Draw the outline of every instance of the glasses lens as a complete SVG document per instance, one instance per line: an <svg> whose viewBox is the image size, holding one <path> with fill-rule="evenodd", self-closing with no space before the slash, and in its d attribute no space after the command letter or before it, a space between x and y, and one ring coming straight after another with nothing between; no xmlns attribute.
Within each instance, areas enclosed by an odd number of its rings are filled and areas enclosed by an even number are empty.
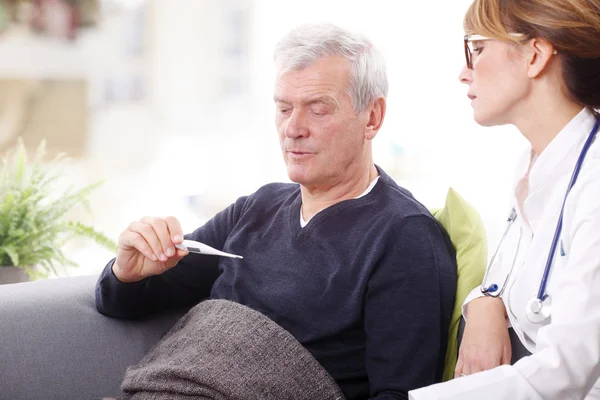
<svg viewBox="0 0 600 400"><path fill-rule="evenodd" d="M464 47L466 62L467 67L472 70L472 52L468 36L465 36L464 41Z"/></svg>

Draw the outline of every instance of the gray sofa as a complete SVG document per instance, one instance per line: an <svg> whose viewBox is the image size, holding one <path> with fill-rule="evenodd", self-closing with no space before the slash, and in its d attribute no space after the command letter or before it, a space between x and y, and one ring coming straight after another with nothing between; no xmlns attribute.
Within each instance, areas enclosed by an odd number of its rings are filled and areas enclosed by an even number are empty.
<svg viewBox="0 0 600 400"><path fill-rule="evenodd" d="M119 389L126 367L136 363L184 313L184 310L141 321L126 321L108 318L98 313L95 307L94 290L97 276L81 276L5 285L0 285L0 400L80 400L120 394Z"/></svg>
<svg viewBox="0 0 600 400"><path fill-rule="evenodd" d="M126 321L109 318L98 313L95 307L94 288L98 276L83 276L5 285L0 285L0 400L79 400L118 395L120 384L127 366L136 364L143 356L174 324L186 312L183 310L141 321ZM527 353L511 329L511 339L513 346L513 363ZM463 327L462 323L459 332L459 344Z"/></svg>

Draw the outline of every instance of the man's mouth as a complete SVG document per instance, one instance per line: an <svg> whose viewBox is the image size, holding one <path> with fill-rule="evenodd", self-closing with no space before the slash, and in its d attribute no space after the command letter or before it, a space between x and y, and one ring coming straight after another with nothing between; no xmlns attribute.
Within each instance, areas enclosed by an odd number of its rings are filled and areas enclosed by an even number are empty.
<svg viewBox="0 0 600 400"><path fill-rule="evenodd" d="M303 159L313 155L314 153L309 152L301 150L288 150L285 152L287 152L289 156L295 159Z"/></svg>

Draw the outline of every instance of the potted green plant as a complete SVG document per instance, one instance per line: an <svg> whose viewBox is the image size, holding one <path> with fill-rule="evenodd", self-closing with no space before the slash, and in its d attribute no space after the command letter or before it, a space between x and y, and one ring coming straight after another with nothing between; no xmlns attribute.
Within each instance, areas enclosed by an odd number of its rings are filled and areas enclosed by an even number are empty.
<svg viewBox="0 0 600 400"><path fill-rule="evenodd" d="M116 244L109 238L89 225L67 219L67 215L75 206L82 206L90 213L89 194L104 182L100 181L78 189L57 190L56 182L63 177L58 167L65 158L63 153L47 164L41 163L46 151L44 141L38 146L35 158L32 163L28 163L26 149L20 137L16 148L6 154L0 172L0 283L11 283L39 277L47 277L51 273L57 274L56 266L78 266L65 256L62 249L65 244L76 237L86 237L108 249L116 251Z"/></svg>

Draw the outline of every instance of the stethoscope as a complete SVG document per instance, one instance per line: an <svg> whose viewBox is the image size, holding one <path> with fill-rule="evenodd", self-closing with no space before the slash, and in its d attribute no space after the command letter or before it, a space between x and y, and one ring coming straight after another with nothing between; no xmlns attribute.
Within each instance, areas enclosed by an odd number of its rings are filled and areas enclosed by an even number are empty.
<svg viewBox="0 0 600 400"><path fill-rule="evenodd" d="M551 314L551 297L545 292L551 268L559 241L562 229L564 209L568 195L575 183L577 179L586 155L598 131L600 124L600 118L597 118L596 122L589 135L582 149L576 164L563 201L559 217L543 273L538 292L536 297L529 300L526 307L526 317L531 323L540 324L549 318ZM516 261L521 240L519 239L509 272L506 276L504 283L500 288L498 284L493 283L488 286L486 282L495 260L507 234L517 217L516 209L513 207L507 221L508 223L499 244L486 269L480 290L484 295L492 297L498 297L502 294L513 271L514 265Z"/></svg>

